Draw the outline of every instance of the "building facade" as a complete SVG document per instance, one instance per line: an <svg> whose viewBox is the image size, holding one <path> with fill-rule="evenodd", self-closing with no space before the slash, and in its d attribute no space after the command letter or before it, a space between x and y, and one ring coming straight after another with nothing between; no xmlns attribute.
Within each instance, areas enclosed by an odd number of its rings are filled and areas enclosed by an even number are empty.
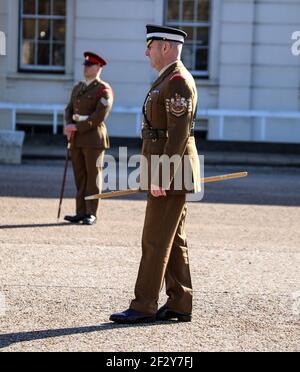
<svg viewBox="0 0 300 372"><path fill-rule="evenodd" d="M300 0L0 0L0 33L6 36L6 55L0 55L0 103L45 104L56 104L65 105L73 85L82 78L82 55L85 50L97 51L110 62L104 70L102 77L114 87L116 111L109 117L108 128L111 136L124 137L138 137L138 127L134 113L123 113L124 109L130 110L142 106L150 84L157 77L145 55L145 27L147 23L163 24L183 28L189 35L183 54L184 61L195 77L199 91L199 109L230 110L237 111L300 112L300 55L292 52L297 50L297 31L300 31ZM220 138L220 120L215 117L202 118L198 123L198 129L206 133L209 140L261 141L261 122L260 118L239 117L226 117ZM300 119L283 117L268 119L263 139L267 142L300 143ZM48 119L37 112L18 112L17 119L18 128L30 123L46 124ZM0 110L0 129L11 129L11 114L9 110Z"/></svg>

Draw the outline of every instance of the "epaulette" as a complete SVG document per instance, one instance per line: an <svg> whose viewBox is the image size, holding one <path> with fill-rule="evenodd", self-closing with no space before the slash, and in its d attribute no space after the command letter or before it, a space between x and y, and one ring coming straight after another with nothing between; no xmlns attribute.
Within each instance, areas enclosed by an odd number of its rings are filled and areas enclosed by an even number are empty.
<svg viewBox="0 0 300 372"><path fill-rule="evenodd" d="M172 77L171 75L170 81L177 79L179 79L186 80L185 76L181 75L183 74L178 73L174 74Z"/></svg>
<svg viewBox="0 0 300 372"><path fill-rule="evenodd" d="M113 90L108 86L106 86L102 88L102 92L105 93L106 92L110 92Z"/></svg>
<svg viewBox="0 0 300 372"><path fill-rule="evenodd" d="M114 94L112 88L107 84L106 84L102 82L102 86L99 89L97 93L97 97L98 99L102 97L103 94L108 93L112 93L113 96Z"/></svg>

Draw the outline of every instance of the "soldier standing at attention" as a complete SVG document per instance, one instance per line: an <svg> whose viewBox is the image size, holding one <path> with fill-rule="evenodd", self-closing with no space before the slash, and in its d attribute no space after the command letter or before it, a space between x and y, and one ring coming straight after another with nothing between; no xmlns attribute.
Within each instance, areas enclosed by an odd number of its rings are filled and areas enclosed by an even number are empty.
<svg viewBox="0 0 300 372"><path fill-rule="evenodd" d="M65 119L66 123L65 132L71 142L71 154L74 173L77 190L76 203L76 216L66 216L65 220L72 223L78 223L82 222L85 225L93 225L96 221L99 201L85 201L85 197L90 195L97 194L102 187L102 167L104 155L104 151L109 148L109 139L104 121L107 119L113 104L113 92L111 86L100 79L101 72L107 63L104 59L95 53L85 52L84 71L85 80L76 85L73 90L70 101L65 111Z"/></svg>
<svg viewBox="0 0 300 372"><path fill-rule="evenodd" d="M151 61L152 67L159 71L159 76L152 86L146 99L144 107L143 148L142 152L149 165L151 155L166 155L169 159L177 155L180 161L175 167L171 166L168 176L160 182L161 167L159 166L150 181L148 188L148 198L142 242L142 257L135 289L135 297L128 310L111 315L110 320L115 322L128 324L173 319L184 322L189 322L192 318L192 286L190 273L188 251L185 230L186 208L186 194L201 192L200 168L199 159L193 135L197 108L197 89L193 78L181 61L182 48L186 37L186 33L177 29L152 25L147 25L147 48L146 55ZM183 159L188 156L190 171L193 179L192 188L188 190L184 187L178 189L174 186L180 170L186 171ZM157 311L159 294L165 280L168 299L167 303ZM141 185L145 176L142 168L141 175Z"/></svg>

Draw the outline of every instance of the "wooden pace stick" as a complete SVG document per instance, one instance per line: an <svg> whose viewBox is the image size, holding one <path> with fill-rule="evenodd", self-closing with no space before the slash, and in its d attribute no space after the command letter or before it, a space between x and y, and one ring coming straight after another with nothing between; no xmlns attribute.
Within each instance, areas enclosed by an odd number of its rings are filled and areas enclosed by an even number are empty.
<svg viewBox="0 0 300 372"><path fill-rule="evenodd" d="M70 140L68 141L66 157L65 161L64 170L61 188L59 203L58 213L57 217L57 221L59 221L61 214L62 205L64 196L65 186L67 177L67 173L70 155L71 148L71 144L73 140L74 136L74 134L72 134Z"/></svg>
<svg viewBox="0 0 300 372"><path fill-rule="evenodd" d="M241 173L236 173L224 175L215 176L206 178L203 179L204 183L209 183L222 181L226 180L235 179L246 177L248 176L248 172L239 172Z"/></svg>
<svg viewBox="0 0 300 372"><path fill-rule="evenodd" d="M141 192L141 190L139 189L133 189L131 190L127 190L110 192L86 197L85 200L89 200L106 199L116 197L126 196L134 194ZM236 173L211 177L205 178L203 180L204 183L208 183L217 182L233 179L243 178L248 176L248 172L239 172L241 173Z"/></svg>

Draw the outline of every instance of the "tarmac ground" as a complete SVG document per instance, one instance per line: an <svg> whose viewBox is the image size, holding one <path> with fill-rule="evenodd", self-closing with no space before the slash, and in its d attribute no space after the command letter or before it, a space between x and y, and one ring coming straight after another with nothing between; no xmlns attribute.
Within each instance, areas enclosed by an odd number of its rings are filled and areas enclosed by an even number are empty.
<svg viewBox="0 0 300 372"><path fill-rule="evenodd" d="M192 323L159 322L147 325L121 326L108 322L111 312L126 310L132 297L141 254L140 244L146 203L145 195L101 201L101 215L97 225L92 227L74 226L56 221L58 199L64 161L38 161L26 160L22 166L0 166L0 351L97 351L120 352L145 351L156 352L221 351L299 351L300 299L300 228L300 168L244 167L207 166L205 176L248 170L249 178L207 185L203 202L190 203L187 227L194 292L194 310ZM70 169L63 208L63 214L74 212L74 187ZM162 290L160 305L167 299Z"/></svg>

